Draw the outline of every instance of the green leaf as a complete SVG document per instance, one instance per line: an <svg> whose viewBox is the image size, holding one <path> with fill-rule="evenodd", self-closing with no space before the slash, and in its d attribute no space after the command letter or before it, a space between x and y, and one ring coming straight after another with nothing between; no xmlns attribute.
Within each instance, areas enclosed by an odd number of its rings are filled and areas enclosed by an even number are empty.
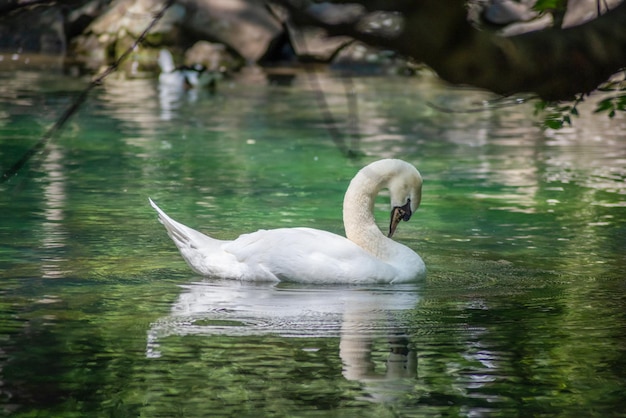
<svg viewBox="0 0 626 418"><path fill-rule="evenodd" d="M594 113L598 113L603 111L615 109L614 108L613 98L608 98L603 100L599 102Z"/></svg>
<svg viewBox="0 0 626 418"><path fill-rule="evenodd" d="M534 114L536 115L540 112L544 110L545 110L548 105L548 102L542 100L535 103L535 105Z"/></svg>
<svg viewBox="0 0 626 418"><path fill-rule="evenodd" d="M533 9L540 12L554 10L559 10L563 11L566 10L567 0L539 0L534 4Z"/></svg>
<svg viewBox="0 0 626 418"><path fill-rule="evenodd" d="M563 126L563 121L559 119L546 119L544 122L544 127L545 125L548 129L549 128L557 130L562 128Z"/></svg>

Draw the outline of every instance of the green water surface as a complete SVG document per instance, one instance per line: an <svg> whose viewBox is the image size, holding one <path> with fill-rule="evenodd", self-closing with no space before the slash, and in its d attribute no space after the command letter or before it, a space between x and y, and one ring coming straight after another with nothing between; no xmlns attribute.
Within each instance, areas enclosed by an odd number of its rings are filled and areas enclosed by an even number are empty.
<svg viewBox="0 0 626 418"><path fill-rule="evenodd" d="M355 78L349 85L332 75L320 74L326 101L341 137L333 137L306 73L277 83L258 71L221 84L216 93L161 91L154 80L106 80L41 152L0 188L0 412L14 417L240 417L623 416L626 406L626 118L591 114L592 102L573 126L557 131L542 131L530 104L457 113L437 111L430 103L450 109L480 109L488 94L445 87L426 74L412 78ZM412 285L367 287L280 285L218 281L196 276L187 268L147 202L149 196L177 220L223 240L261 228L309 226L342 234L341 201L349 180L361 166L383 157L402 158L414 164L424 176L423 203L410 222L401 224L395 238L419 252L428 267L428 278ZM58 74L20 71L0 74L0 167L4 172L32 147L87 84ZM381 196L376 211L382 228L388 218L387 201ZM346 86L354 90L358 112L353 114Z"/></svg>

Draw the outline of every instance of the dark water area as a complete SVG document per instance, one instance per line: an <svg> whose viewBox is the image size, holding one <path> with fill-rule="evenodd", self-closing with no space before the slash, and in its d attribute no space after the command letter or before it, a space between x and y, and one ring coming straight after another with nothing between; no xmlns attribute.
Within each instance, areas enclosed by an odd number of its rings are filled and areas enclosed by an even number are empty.
<svg viewBox="0 0 626 418"><path fill-rule="evenodd" d="M6 416L103 416L188 417L211 416L393 417L452 416L623 416L626 401L626 118L592 114L593 96L572 126L556 131L541 129L531 103L507 107L483 106L488 94L445 87L428 75L413 77L357 77L348 83L333 74L318 74L340 137L332 137L307 74L297 74L285 83L272 82L264 73L256 72L222 83L215 92L161 90L155 80L109 80L96 89L52 141L0 189L0 409ZM378 158L399 157L416 165L425 180L422 206L394 237L419 253L429 268L426 279L411 285L323 286L217 281L192 274L147 204L150 196L177 220L223 240L262 228L308 226L342 234L341 203L347 184L359 168ZM43 72L0 72L0 167L4 172L32 147L84 88L86 81ZM381 196L375 209L382 228L388 217L388 202ZM450 113L438 110L430 104L449 109L482 111ZM342 151L351 148L359 157L349 159Z"/></svg>

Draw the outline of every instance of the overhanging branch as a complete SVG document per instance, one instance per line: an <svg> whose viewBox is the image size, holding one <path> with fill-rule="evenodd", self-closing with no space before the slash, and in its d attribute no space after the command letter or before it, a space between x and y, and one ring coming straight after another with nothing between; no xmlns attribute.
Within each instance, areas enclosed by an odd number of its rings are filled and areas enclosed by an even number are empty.
<svg viewBox="0 0 626 418"><path fill-rule="evenodd" d="M326 29L331 36L348 36L368 44L392 50L426 64L436 71L441 78L454 84L472 85L505 95L523 92L532 92L547 100L568 100L577 94L590 92L612 75L626 68L626 2L593 21L566 29L550 29L509 37L503 37L493 33L479 30L468 21L464 0L429 0L388 2L397 6L404 19L404 28L392 37L371 31L367 32L360 29L358 21L333 24L323 21L290 0L278 1L289 10L296 24L318 26ZM379 2L349 1L361 4L369 11Z"/></svg>

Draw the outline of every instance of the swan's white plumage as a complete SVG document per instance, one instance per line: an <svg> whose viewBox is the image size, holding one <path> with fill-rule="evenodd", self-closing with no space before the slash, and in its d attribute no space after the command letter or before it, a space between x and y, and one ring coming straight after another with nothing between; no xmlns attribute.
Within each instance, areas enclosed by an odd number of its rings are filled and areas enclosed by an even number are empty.
<svg viewBox="0 0 626 418"><path fill-rule="evenodd" d="M392 207L410 204L411 211L415 211L420 203L422 179L417 170L412 165L400 160L388 159L375 162L363 168L351 182L344 200L344 222L347 238L325 231L309 228L284 228L258 231L243 235L232 241L216 240L173 220L150 199L152 206L185 260L196 273L213 277L263 281L294 281L308 283L394 283L412 281L425 275L425 266L421 258L411 249L384 236L375 223L373 214L374 198L383 187L389 187Z"/></svg>
<svg viewBox="0 0 626 418"><path fill-rule="evenodd" d="M214 71L207 71L203 66L181 67L175 67L174 60L172 54L166 49L159 50L158 63L161 71L159 75L159 85L163 88L185 89L192 88L205 87L220 80L222 77L221 73Z"/></svg>

